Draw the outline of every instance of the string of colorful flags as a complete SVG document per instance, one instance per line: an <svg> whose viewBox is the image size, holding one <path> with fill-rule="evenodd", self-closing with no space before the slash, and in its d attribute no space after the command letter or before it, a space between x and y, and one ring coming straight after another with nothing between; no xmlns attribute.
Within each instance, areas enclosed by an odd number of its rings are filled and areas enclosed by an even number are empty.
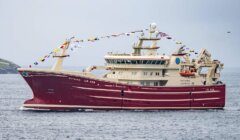
<svg viewBox="0 0 240 140"><path fill-rule="evenodd" d="M106 39L118 37L123 36L128 36L135 35L137 33L141 33L141 36L144 36L144 31L149 31L149 29L144 29L142 30L137 30L128 32L113 34L97 37L92 37L85 39L79 39L71 41L66 41L59 47L54 49L49 53L38 59L38 61L36 61L32 64L37 65L39 65L40 62L45 62L48 58L52 57L61 51L64 46L65 48L67 44L69 49L72 51L77 48L81 48L83 46L79 46L80 43L87 42L93 42L98 41L102 39ZM164 32L157 31L155 32L156 37L165 38L169 40L173 40L177 45L184 45L181 43L183 42L177 41ZM185 48L184 50L189 50L189 54L190 53L194 52L194 50L190 50L189 48ZM71 40L75 37L72 37L72 38L68 40ZM32 67L32 65L29 65L29 67Z"/></svg>
<svg viewBox="0 0 240 140"><path fill-rule="evenodd" d="M191 54L193 54L197 55L199 53L197 52L193 49L187 48L186 48L182 50L184 51L189 55L187 56L191 56Z"/></svg>

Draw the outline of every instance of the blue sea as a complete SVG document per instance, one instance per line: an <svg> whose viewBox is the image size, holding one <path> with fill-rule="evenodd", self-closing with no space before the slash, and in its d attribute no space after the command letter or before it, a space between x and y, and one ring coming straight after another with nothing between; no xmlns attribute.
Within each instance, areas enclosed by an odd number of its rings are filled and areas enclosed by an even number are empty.
<svg viewBox="0 0 240 140"><path fill-rule="evenodd" d="M20 75L14 74L0 75L0 139L5 140L25 139L36 140L87 140L111 140L115 139L120 140L124 139L139 140L143 139L152 140L171 139L175 140L210 139L227 139L225 140L233 139L240 140L240 68L226 68L222 74L222 80L227 86L226 106L224 110L194 110L172 111L101 111L69 112L47 112L23 111L19 109L25 100L31 98L31 91L26 82L22 79Z"/></svg>

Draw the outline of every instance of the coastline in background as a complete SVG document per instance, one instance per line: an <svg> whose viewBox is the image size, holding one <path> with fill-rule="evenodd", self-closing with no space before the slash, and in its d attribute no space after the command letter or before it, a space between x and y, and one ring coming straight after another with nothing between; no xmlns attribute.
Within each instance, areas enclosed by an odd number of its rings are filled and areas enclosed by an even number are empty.
<svg viewBox="0 0 240 140"><path fill-rule="evenodd" d="M20 66L16 65L16 64L7 60L1 59L0 57L0 74L17 74L18 72L17 73L17 68L20 68Z"/></svg>

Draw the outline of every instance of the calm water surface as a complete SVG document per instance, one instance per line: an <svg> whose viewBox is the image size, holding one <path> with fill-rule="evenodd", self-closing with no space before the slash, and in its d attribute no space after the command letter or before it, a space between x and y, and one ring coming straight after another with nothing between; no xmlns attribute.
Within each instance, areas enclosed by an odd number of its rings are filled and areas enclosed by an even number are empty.
<svg viewBox="0 0 240 140"><path fill-rule="evenodd" d="M43 112L23 111L19 110L20 107L25 100L31 98L31 91L23 79L18 75L0 75L0 139L51 139L56 140L66 139L83 140L88 139L92 140L105 139L137 139L157 139L211 139L240 139L240 69L228 69L223 72L222 79L227 85L227 95L226 106L224 110L208 110L164 111L99 111L77 112Z"/></svg>

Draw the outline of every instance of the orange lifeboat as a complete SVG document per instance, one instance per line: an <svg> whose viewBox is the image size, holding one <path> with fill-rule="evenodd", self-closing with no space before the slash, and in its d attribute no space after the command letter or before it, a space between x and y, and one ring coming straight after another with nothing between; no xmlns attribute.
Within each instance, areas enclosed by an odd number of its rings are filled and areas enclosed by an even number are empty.
<svg viewBox="0 0 240 140"><path fill-rule="evenodd" d="M195 76L195 73L188 70L184 70L179 73L181 76L187 77L191 76Z"/></svg>

